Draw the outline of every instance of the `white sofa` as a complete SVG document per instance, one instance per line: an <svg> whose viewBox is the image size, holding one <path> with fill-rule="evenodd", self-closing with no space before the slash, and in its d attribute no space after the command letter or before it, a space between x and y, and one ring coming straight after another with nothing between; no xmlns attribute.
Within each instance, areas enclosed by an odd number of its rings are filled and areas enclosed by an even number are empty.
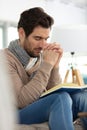
<svg viewBox="0 0 87 130"><path fill-rule="evenodd" d="M14 130L50 130L48 124L49 123L40 123L42 124L38 124L28 125L16 125L16 129ZM74 124L75 130L84 130L82 126L80 121L79 120Z"/></svg>

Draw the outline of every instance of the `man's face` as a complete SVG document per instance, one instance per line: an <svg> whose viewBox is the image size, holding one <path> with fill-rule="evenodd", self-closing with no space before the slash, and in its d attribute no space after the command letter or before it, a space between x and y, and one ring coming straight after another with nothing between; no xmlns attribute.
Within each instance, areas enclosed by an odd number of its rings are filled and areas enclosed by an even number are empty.
<svg viewBox="0 0 87 130"><path fill-rule="evenodd" d="M31 57L38 57L42 50L43 50L44 46L47 42L48 37L49 39L50 28L44 28L40 26L39 26L37 27L33 30L33 32L26 38L25 36L24 40L23 45L24 48Z"/></svg>

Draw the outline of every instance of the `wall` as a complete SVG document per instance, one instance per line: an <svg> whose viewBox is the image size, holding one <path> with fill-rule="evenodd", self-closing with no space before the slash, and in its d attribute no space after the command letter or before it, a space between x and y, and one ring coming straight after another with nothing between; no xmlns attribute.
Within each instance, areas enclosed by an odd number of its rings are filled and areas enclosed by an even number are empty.
<svg viewBox="0 0 87 130"><path fill-rule="evenodd" d="M74 26L79 25L86 25L87 23L87 10L86 10L82 8L77 7L71 4L65 4L60 2L60 0L49 0L48 2L45 0L6 0L8 1L4 0L0 0L0 20L8 21L17 23L17 22L19 18L19 16L22 11L31 7L39 6L44 8L48 13L54 17L55 22L55 26L61 27L59 26L64 25L64 26L68 25L76 25ZM63 77L66 71L66 66L67 68L68 63L73 62L69 60L71 60L71 57L67 57L67 59L65 58L64 60L63 57L60 65L61 67L60 66L60 71L62 75L62 77ZM79 62L81 62L83 58L82 59L77 62L81 61ZM86 61L87 61L87 60L83 60Z"/></svg>
<svg viewBox="0 0 87 130"><path fill-rule="evenodd" d="M22 11L31 7L43 5L44 6L43 0L41 1L42 0L38 0L36 3L35 0L0 0L0 20L5 20L10 21L17 22L19 18L19 16Z"/></svg>
<svg viewBox="0 0 87 130"><path fill-rule="evenodd" d="M68 24L83 24L87 23L86 21L86 17L85 10L80 8L78 8L74 6L71 4L64 4L59 2L59 0L52 0L47 2L46 0L21 0L23 1L19 0L0 0L0 20L5 20L10 21L17 22L19 18L19 16L22 11L31 7L40 6L44 8L45 8L45 9L48 13L54 17L55 21L55 25Z"/></svg>
<svg viewBox="0 0 87 130"><path fill-rule="evenodd" d="M55 2L48 2L48 4L46 4L46 8L50 14L54 17L55 21L55 25L70 24L86 24L86 13L85 15L86 11L87 10L80 8L79 8L71 4L67 4L61 3L57 1L53 1Z"/></svg>
<svg viewBox="0 0 87 130"><path fill-rule="evenodd" d="M60 43L63 48L64 51L67 52L83 52L87 54L87 46L86 48L87 44L87 25L75 25L77 26L73 25L68 26L70 25L63 26L63 25L61 26L57 26L56 28L56 25L53 29L51 38L51 42L57 41L56 42Z"/></svg>

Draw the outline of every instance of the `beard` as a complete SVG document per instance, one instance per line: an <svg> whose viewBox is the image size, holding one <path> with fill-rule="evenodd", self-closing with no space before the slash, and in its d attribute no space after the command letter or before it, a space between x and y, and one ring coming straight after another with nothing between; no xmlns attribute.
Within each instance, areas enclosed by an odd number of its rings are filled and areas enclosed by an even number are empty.
<svg viewBox="0 0 87 130"><path fill-rule="evenodd" d="M39 57L41 52L43 48L41 47L32 48L33 43L32 43L26 38L24 42L24 48L27 53L29 56L34 58Z"/></svg>
<svg viewBox="0 0 87 130"><path fill-rule="evenodd" d="M36 48L32 51L26 50L26 51L30 57L31 57L35 58L40 56L42 49L43 48Z"/></svg>

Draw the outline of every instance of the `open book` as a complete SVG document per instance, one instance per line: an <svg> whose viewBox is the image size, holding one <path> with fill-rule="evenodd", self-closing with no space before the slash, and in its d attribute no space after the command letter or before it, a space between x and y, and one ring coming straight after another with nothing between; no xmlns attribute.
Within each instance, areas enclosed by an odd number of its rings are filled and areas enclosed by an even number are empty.
<svg viewBox="0 0 87 130"><path fill-rule="evenodd" d="M40 97L46 96L52 93L57 93L55 92L59 93L57 92L63 92L64 91L70 93L70 94L75 93L82 90L82 89L86 89L87 87L87 85L81 86L76 85L78 84L70 83L71 84L67 83L62 83L64 84L60 84L56 86L55 86L52 88L43 93Z"/></svg>

